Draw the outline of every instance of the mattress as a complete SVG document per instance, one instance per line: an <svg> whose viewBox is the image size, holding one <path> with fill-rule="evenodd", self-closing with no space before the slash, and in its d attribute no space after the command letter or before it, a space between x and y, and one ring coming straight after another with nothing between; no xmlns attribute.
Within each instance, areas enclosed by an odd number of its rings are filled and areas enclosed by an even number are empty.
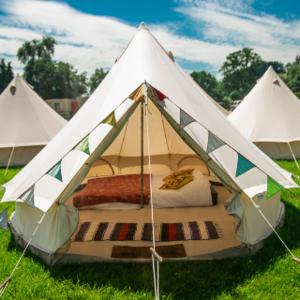
<svg viewBox="0 0 300 300"><path fill-rule="evenodd" d="M73 200L73 205L78 208L83 209L117 209L121 210L132 209L137 209L141 207L140 201L140 175L136 174L134 175L126 175L106 177L89 180L86 186L74 195ZM213 198L212 188L208 178L201 173L194 171L194 180L178 190L168 190L160 189L163 182L163 178L167 175L152 175L152 184L153 204L155 208L190 207L213 206L216 202L216 194ZM144 205L148 207L150 198L150 174L144 174Z"/></svg>

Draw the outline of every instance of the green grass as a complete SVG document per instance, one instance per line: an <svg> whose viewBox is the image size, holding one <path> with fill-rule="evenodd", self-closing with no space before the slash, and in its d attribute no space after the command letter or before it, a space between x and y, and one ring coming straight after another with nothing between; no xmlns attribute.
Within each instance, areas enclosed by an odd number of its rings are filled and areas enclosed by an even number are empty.
<svg viewBox="0 0 300 300"><path fill-rule="evenodd" d="M256 256L218 261L176 262L168 263L164 261L161 265L161 293L163 299L300 299L300 266L293 261L276 237L272 235L266 242L264 247ZM35 257L28 252L7 289L3 299L153 299L151 264L99 263L91 265L82 265L47 267ZM300 200L295 198L290 192L284 191L282 198L286 205L286 219L284 227L280 230L280 234L295 254L300 256ZM10 273L21 253L21 249L15 244L9 231L0 231L0 281L4 280ZM17 173L18 169L10 169L8 175L4 177L4 169L0 170L0 185ZM300 173L292 162L280 161L280 165L296 174L300 175ZM2 203L0 207L0 211L7 206L12 213L14 205ZM300 195L299 190L295 191Z"/></svg>

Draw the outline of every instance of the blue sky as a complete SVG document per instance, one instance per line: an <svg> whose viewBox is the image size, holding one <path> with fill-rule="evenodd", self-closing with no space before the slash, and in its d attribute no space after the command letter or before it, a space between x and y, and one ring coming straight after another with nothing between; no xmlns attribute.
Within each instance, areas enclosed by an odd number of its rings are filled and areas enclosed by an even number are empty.
<svg viewBox="0 0 300 300"><path fill-rule="evenodd" d="M225 58L231 52L246 47L254 48L265 60L278 60L286 63L293 60L300 51L300 1L286 0L266 0L262 1L246 0L157 0L152 1L98 0L67 0L63 1L25 0L0 0L0 56L13 61L14 68L18 71L22 71L22 66L15 57L16 49L26 40L41 37L45 34L52 34L58 41L55 55L56 59L67 61L73 64L81 71L91 73L97 67L110 68L114 61L122 52L134 34L136 28L141 21L145 22L164 47L174 53L176 60L186 71L197 70L206 70L216 74Z"/></svg>

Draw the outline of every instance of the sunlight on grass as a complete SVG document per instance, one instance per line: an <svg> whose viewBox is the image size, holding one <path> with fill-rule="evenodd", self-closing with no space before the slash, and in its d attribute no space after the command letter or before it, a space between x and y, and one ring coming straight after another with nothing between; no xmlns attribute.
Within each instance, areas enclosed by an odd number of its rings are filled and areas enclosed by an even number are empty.
<svg viewBox="0 0 300 300"><path fill-rule="evenodd" d="M218 261L172 262L164 262L161 266L161 289L162 299L298 299L300 294L300 266L294 263L276 237L272 235L266 242L264 247L256 256ZM152 288L152 273L150 263L133 263L100 263L87 265L57 266L49 268L28 252L7 290L3 299L153 299ZM286 219L284 227L280 230L280 234L295 254L300 256L300 200L286 190L282 196L286 206ZM20 248L16 246L12 239L10 232L0 230L0 281L2 281L9 275L21 252ZM5 177L4 170L0 168L0 185L14 176L20 170L11 168ZM300 176L299 171L293 162L279 161L278 165ZM9 212L13 211L14 204L1 203L0 212L5 207L9 207Z"/></svg>

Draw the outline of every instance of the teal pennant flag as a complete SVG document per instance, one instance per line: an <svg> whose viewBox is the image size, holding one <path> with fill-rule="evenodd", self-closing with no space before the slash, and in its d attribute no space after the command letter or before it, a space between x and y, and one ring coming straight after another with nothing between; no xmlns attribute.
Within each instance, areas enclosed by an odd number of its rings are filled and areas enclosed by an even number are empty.
<svg viewBox="0 0 300 300"><path fill-rule="evenodd" d="M62 182L63 180L62 181L61 165L61 161L59 161L47 174L53 177Z"/></svg>
<svg viewBox="0 0 300 300"><path fill-rule="evenodd" d="M237 165L236 174L235 176L237 177L245 173L255 167L256 166L242 155L238 153L238 158Z"/></svg>

